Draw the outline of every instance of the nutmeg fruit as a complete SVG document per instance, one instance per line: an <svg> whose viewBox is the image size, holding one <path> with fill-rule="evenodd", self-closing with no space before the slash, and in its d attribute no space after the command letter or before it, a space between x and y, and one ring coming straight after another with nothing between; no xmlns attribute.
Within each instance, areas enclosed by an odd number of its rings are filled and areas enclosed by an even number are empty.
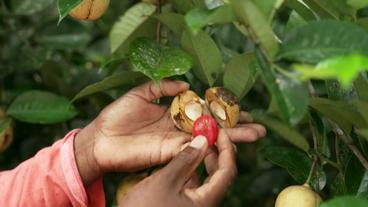
<svg viewBox="0 0 368 207"><path fill-rule="evenodd" d="M290 186L281 191L276 200L275 207L317 207L322 200L320 196L315 192L314 192L308 184L303 184L305 185L298 185Z"/></svg>
<svg viewBox="0 0 368 207"><path fill-rule="evenodd" d="M82 0L82 2L74 8L72 10L69 14L71 16L77 19L82 20L93 20L97 19L103 15L109 6L110 0Z"/></svg>
<svg viewBox="0 0 368 207"><path fill-rule="evenodd" d="M193 125L194 121L205 113L204 103L205 103L196 93L190 90L188 90L182 93L181 93L175 97L171 105L171 117L174 122L175 125L180 129L188 133L192 133Z"/></svg>
<svg viewBox="0 0 368 207"><path fill-rule="evenodd" d="M205 97L207 106L208 106L212 114L216 120L219 125L224 128L229 128L233 127L238 123L239 119L240 110L239 106L239 102L237 96L227 89L222 87L214 87L206 90Z"/></svg>
<svg viewBox="0 0 368 207"><path fill-rule="evenodd" d="M127 193L137 184L149 175L146 173L142 173L140 174L136 174L128 176L124 178L123 178L118 187L116 193L116 200L118 204Z"/></svg>

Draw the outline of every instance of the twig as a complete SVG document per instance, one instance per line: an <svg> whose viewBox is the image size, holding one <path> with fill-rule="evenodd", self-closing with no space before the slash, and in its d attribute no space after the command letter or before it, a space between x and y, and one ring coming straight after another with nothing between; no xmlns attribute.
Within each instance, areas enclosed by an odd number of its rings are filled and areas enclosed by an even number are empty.
<svg viewBox="0 0 368 207"><path fill-rule="evenodd" d="M162 22L158 21L156 29L156 40L159 44L161 40L161 23ZM158 14L161 14L162 10L162 3L161 1L163 0L158 0Z"/></svg>
<svg viewBox="0 0 368 207"><path fill-rule="evenodd" d="M307 179L306 183L310 183L311 179L314 174L316 175L316 179L317 183L316 187L317 189L315 190L319 191L319 179L318 170L316 170L318 167L318 157L314 154L311 156L313 157L313 161L312 165L311 170ZM314 126L313 125L311 120L309 120L309 124L312 135L313 141L313 147L316 152L318 152L318 143L316 135L316 130Z"/></svg>
<svg viewBox="0 0 368 207"><path fill-rule="evenodd" d="M336 163L340 166L341 166L340 155L339 139L337 134L335 132L335 149Z"/></svg>
<svg viewBox="0 0 368 207"><path fill-rule="evenodd" d="M365 169L368 170L368 162L367 160L360 151L353 143L353 141L350 136L345 135L343 131L342 130L338 128L336 124L330 121L331 127L332 125L333 130L337 137L341 139L353 153L359 160Z"/></svg>

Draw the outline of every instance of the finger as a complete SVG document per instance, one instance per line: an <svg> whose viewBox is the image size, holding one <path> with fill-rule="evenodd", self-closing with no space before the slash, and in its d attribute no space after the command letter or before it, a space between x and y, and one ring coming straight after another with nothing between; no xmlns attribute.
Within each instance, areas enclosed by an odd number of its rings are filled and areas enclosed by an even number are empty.
<svg viewBox="0 0 368 207"><path fill-rule="evenodd" d="M218 164L219 168L212 176L208 181L208 182L197 189L196 192L201 198L211 201L215 203L220 201L225 195L228 189L236 175L237 171L236 168L235 155L233 146L231 141L227 135L225 131L221 131L217 141L217 145L219 153L218 158Z"/></svg>
<svg viewBox="0 0 368 207"><path fill-rule="evenodd" d="M253 122L253 119L251 115L250 114L250 113L243 111L241 111L239 117L239 123L249 123Z"/></svg>
<svg viewBox="0 0 368 207"><path fill-rule="evenodd" d="M197 174L194 171L194 173L187 183L185 183L184 188L196 188L200 186L200 180Z"/></svg>
<svg viewBox="0 0 368 207"><path fill-rule="evenodd" d="M207 173L210 175L214 174L214 173L218 168L218 153L216 148L212 147L207 151L207 154L204 160Z"/></svg>
<svg viewBox="0 0 368 207"><path fill-rule="evenodd" d="M152 81L146 83L131 90L130 93L134 93L133 94L138 96L149 102L160 98L164 96L174 96L181 92L182 92L189 89L189 84L185 82L181 81L175 81L166 79L162 79L164 80L161 80L159 85L156 84Z"/></svg>
<svg viewBox="0 0 368 207"><path fill-rule="evenodd" d="M192 140L189 146L182 151L165 167L160 171L162 177L165 177L165 183L177 190L180 191L184 185L189 179L191 177L205 155L208 145L207 139L203 136L198 136Z"/></svg>
<svg viewBox="0 0 368 207"><path fill-rule="evenodd" d="M239 125L239 126L234 128L230 128L222 129L223 131L224 129L229 136L232 142L251 142L255 141L259 138L265 136L266 132L266 130L262 125L256 124L247 124L243 125Z"/></svg>

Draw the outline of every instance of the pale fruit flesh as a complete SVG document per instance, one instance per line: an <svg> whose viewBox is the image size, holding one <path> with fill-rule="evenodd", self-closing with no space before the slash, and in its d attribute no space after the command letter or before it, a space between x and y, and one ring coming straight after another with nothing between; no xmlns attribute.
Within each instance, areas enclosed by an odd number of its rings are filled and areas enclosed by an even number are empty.
<svg viewBox="0 0 368 207"><path fill-rule="evenodd" d="M73 17L77 19L84 20L93 20L97 19L103 15L109 6L110 0L82 0L82 2L72 10L69 14Z"/></svg>
<svg viewBox="0 0 368 207"><path fill-rule="evenodd" d="M290 186L284 189L278 196L276 200L275 207L317 207L321 201L321 197L310 188L309 185L305 184L306 185L300 185Z"/></svg>

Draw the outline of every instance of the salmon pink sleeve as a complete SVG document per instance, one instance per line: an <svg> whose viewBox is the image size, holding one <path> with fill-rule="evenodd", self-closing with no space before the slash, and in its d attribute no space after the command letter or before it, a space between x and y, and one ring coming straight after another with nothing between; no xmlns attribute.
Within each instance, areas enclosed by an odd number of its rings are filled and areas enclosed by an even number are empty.
<svg viewBox="0 0 368 207"><path fill-rule="evenodd" d="M67 134L63 139L56 142L50 147L42 149L32 158L22 163L13 170L0 172L0 206L33 206L41 207L48 206L68 206L85 207L89 206L94 207L100 207L105 206L105 196L102 183L102 177L86 188L84 187L78 170L74 153L74 139L79 130L75 130Z"/></svg>

